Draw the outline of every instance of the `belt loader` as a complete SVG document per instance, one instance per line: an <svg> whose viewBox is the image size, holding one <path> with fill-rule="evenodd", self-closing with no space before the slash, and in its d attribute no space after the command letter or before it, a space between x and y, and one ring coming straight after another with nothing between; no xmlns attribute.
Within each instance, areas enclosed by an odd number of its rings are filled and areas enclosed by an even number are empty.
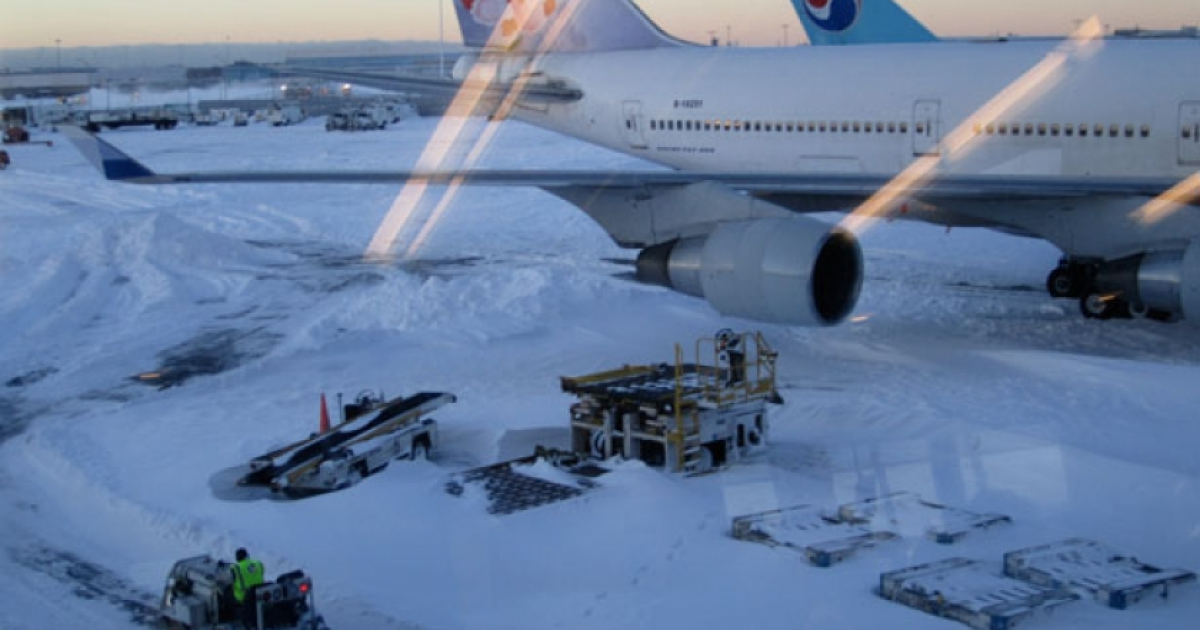
<svg viewBox="0 0 1200 630"><path fill-rule="evenodd" d="M389 400L367 393L343 408L344 421L328 430L254 458L249 465L250 471L237 482L243 486L265 486L293 497L304 496L346 488L385 468L391 460L400 458L425 459L437 446L436 421L426 416L430 412L456 400L453 394L438 392L421 392L408 397Z"/></svg>

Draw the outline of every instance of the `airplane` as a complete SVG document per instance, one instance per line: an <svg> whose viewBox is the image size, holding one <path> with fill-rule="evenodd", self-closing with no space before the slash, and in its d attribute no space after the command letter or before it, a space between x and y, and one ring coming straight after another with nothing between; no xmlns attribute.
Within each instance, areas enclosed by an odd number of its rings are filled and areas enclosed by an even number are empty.
<svg viewBox="0 0 1200 630"><path fill-rule="evenodd" d="M811 43L815 46L834 45L918 42L934 42L939 38L893 0L790 0Z"/></svg>
<svg viewBox="0 0 1200 630"><path fill-rule="evenodd" d="M1046 280L1051 296L1078 298L1081 312L1090 318L1145 317L1165 321L1200 317L1200 78L1200 40L1162 39L1143 41L1084 37L1055 41L1012 41L761 49L697 46L666 35L630 0L525 0L454 0L466 44L485 47L477 56L470 76L449 80L328 71L326 77L390 89L461 90L504 99L511 106L503 115L668 167L663 170L604 172L542 170L239 172L156 173L97 137L73 131L76 143L110 179L134 183L266 182L359 182L537 186L587 212L621 246L638 249L637 278L705 299L722 314L792 325L833 325L845 319L857 302L863 274L862 253L854 234L880 217L917 219L950 227L985 227L1045 239L1063 251L1063 258ZM805 213L854 209L842 226L831 226Z"/></svg>

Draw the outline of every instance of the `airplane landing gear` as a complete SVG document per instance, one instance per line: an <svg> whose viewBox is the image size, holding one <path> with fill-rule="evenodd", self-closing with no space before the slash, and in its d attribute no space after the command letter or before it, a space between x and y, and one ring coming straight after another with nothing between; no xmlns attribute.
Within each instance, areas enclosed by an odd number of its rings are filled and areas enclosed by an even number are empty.
<svg viewBox="0 0 1200 630"><path fill-rule="evenodd" d="M1080 311L1085 318L1105 320L1115 318L1129 318L1131 310L1129 304L1115 295L1109 294L1100 294L1090 290L1088 293L1080 297Z"/></svg>
<svg viewBox="0 0 1200 630"><path fill-rule="evenodd" d="M1052 297L1059 298L1067 297L1076 298L1083 298L1095 275L1096 265L1069 261L1064 259L1049 275L1046 282L1047 290Z"/></svg>

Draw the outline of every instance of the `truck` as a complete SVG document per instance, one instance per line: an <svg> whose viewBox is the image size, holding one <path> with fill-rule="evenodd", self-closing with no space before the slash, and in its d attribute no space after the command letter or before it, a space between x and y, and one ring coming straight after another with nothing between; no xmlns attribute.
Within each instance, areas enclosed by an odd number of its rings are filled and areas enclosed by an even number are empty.
<svg viewBox="0 0 1200 630"><path fill-rule="evenodd" d="M178 560L169 572L160 602L161 619L167 627L195 630L330 630L323 618L316 610L311 579L301 571L288 572L271 581L252 587L246 595L245 605L253 606L249 611L239 610L233 597L231 565L205 554Z"/></svg>
<svg viewBox="0 0 1200 630"><path fill-rule="evenodd" d="M267 114L267 120L274 126L287 126L303 122L307 117L303 109L296 105L277 105Z"/></svg>
<svg viewBox="0 0 1200 630"><path fill-rule="evenodd" d="M165 110L109 110L89 112L84 119L84 128L93 133L98 133L103 127L110 130L132 126L152 126L157 130L164 130L173 129L179 124L179 117L176 113Z"/></svg>
<svg viewBox="0 0 1200 630"><path fill-rule="evenodd" d="M294 498L335 491L350 487L383 470L393 459L421 460L430 457L437 447L437 422L428 416L430 412L456 400L453 394L438 392L420 392L408 397L389 398L364 391L351 403L343 406L343 421L328 430L266 453L251 460L247 472L237 483L241 486L261 486Z"/></svg>

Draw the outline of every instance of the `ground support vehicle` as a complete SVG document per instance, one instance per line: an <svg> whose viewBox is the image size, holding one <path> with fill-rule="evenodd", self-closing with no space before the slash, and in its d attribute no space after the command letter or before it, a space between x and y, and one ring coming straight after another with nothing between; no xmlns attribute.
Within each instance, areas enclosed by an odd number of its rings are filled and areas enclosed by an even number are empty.
<svg viewBox="0 0 1200 630"><path fill-rule="evenodd" d="M137 126L152 126L157 130L164 130L173 129L179 124L179 118L176 113L167 111L96 111L88 113L83 124L86 130L93 133L97 133L103 128L112 130L124 127Z"/></svg>
<svg viewBox="0 0 1200 630"><path fill-rule="evenodd" d="M249 465L250 471L238 481L239 485L265 486L293 497L304 496L346 488L385 468L391 460L399 458L424 459L433 452L437 444L436 422L426 414L456 400L453 394L437 392L421 392L411 396L389 400L367 393L360 395L355 402L344 407L344 421L328 430L254 458Z"/></svg>
<svg viewBox="0 0 1200 630"><path fill-rule="evenodd" d="M634 459L678 473L702 473L767 449L767 403L781 402L775 388L775 353L759 333L736 333L726 330L696 343L696 363L684 363L682 349L676 344L675 363L652 366L627 366L615 370L561 379L562 390L580 397L571 408L571 449L603 458L618 456Z"/></svg>
<svg viewBox="0 0 1200 630"><path fill-rule="evenodd" d="M251 588L246 596L246 605L252 606L252 610L239 609L233 597L231 564L204 555L178 560L168 575L160 605L161 617L166 626L194 630L329 630L322 616L316 612L311 579L300 570L281 575L275 580Z"/></svg>

